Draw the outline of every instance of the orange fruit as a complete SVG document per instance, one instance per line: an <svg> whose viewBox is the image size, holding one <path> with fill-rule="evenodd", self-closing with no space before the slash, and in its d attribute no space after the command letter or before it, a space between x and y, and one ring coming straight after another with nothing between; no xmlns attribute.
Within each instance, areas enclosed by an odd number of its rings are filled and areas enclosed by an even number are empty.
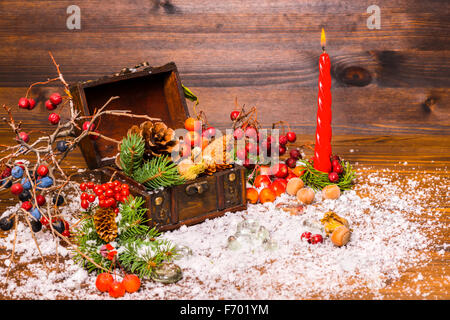
<svg viewBox="0 0 450 320"><path fill-rule="evenodd" d="M258 191L254 188L247 188L247 194L246 192L247 197L247 201L250 203L255 204L258 202Z"/></svg>
<svg viewBox="0 0 450 320"><path fill-rule="evenodd" d="M112 275L109 273L101 273L97 276L95 284L98 290L102 292L110 291L109 290L114 280Z"/></svg>
<svg viewBox="0 0 450 320"><path fill-rule="evenodd" d="M269 176L265 175L259 175L255 178L254 185L256 188L260 188L263 184L265 187L269 187L271 183Z"/></svg>
<svg viewBox="0 0 450 320"><path fill-rule="evenodd" d="M128 274L123 278L122 283L127 293L133 293L139 290L140 286L140 281L139 277L133 274Z"/></svg>
<svg viewBox="0 0 450 320"><path fill-rule="evenodd" d="M191 117L185 120L185 129L189 131L194 131L195 126L195 122L197 120Z"/></svg>
<svg viewBox="0 0 450 320"><path fill-rule="evenodd" d="M272 182L269 188L273 191L276 196L277 197L284 193L286 189L286 186L282 181L278 180L274 180L276 181Z"/></svg>
<svg viewBox="0 0 450 320"><path fill-rule="evenodd" d="M276 194L269 188L263 188L260 193L259 195L259 199L261 203L272 202L274 202L276 198Z"/></svg>
<svg viewBox="0 0 450 320"><path fill-rule="evenodd" d="M298 166L293 169L292 170L293 173L298 177L299 177L303 175L305 171L305 167L303 166Z"/></svg>
<svg viewBox="0 0 450 320"><path fill-rule="evenodd" d="M109 289L109 295L114 298L123 297L125 293L125 288L122 282L114 281L113 281Z"/></svg>

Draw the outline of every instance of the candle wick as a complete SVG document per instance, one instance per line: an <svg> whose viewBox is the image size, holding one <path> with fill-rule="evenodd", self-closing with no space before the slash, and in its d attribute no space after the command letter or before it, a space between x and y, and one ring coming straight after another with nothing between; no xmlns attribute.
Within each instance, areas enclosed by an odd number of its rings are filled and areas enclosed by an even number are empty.
<svg viewBox="0 0 450 320"><path fill-rule="evenodd" d="M325 46L322 46L322 51L325 52Z"/></svg>

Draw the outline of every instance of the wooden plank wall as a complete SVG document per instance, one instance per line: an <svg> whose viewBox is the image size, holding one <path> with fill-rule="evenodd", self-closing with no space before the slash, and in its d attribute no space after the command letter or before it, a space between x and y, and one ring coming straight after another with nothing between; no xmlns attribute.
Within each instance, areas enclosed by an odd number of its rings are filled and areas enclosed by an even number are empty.
<svg viewBox="0 0 450 320"><path fill-rule="evenodd" d="M223 128L228 125L228 116L237 96L239 103L258 107L258 118L265 127L278 120L286 120L299 133L314 134L317 103L318 59L320 52L320 29L325 28L327 35L327 50L331 56L333 83L333 129L336 134L450 134L450 20L448 0L381 0L373 1L327 0L265 0L251 1L229 0L225 1L183 0L78 0L62 1L28 0L16 1L0 0L0 102L15 106L29 84L55 76L55 71L47 52L51 49L68 81L94 79L146 60L157 66L173 60L177 63L183 83L199 95L201 108L206 112L212 125ZM43 103L53 88L40 88L32 91L39 101L37 112L17 112L17 117L27 122L35 129L45 128L47 113ZM67 30L67 7L74 4L81 8L81 30ZM381 30L368 30L366 22L369 15L365 10L374 3L381 8Z"/></svg>

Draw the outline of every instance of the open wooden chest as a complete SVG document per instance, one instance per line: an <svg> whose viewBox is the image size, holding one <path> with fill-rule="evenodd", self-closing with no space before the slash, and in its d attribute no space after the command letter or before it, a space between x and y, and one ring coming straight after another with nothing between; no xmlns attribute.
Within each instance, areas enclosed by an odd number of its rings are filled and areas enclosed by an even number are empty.
<svg viewBox="0 0 450 320"><path fill-rule="evenodd" d="M115 167L114 160L118 151L116 143L101 139L93 140L86 138L79 144L89 169L100 171L103 182L108 181L115 171L115 179L130 185L130 190L133 195L143 197L146 201L148 219L150 225L155 226L161 231L175 229L182 225L190 225L231 212L246 209L246 196L245 169L235 164L232 168L216 172L212 175L200 176L196 179L185 184L151 191L147 191L146 187L127 176ZM92 115L95 109L101 107L112 95L121 97L113 101L107 106L106 110L129 110L135 114L146 114L151 117L159 118L170 127L174 129L183 128L185 120L190 117L176 65L172 62L160 67L147 67L142 70L109 76L97 80L81 82L71 85L70 90L76 108L81 111L83 115ZM104 135L117 140L122 140L131 126L142 123L142 119L136 119L106 115L102 117L99 129Z"/></svg>

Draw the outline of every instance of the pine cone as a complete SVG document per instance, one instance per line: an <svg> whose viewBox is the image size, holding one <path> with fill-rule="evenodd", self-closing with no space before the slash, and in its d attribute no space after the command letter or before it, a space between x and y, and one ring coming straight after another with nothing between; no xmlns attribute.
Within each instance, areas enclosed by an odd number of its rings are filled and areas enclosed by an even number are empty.
<svg viewBox="0 0 450 320"><path fill-rule="evenodd" d="M206 163L207 167L205 171L206 174L211 175L216 172L227 169L232 167L231 160L232 162L231 154L227 150L227 145L234 142L234 137L231 135L226 135L221 138L215 140L211 143L203 150L202 157L202 161Z"/></svg>
<svg viewBox="0 0 450 320"><path fill-rule="evenodd" d="M117 237L118 231L117 225L115 221L116 215L112 208L98 208L93 216L93 220L96 231L99 237L104 241L108 243L112 241Z"/></svg>
<svg viewBox="0 0 450 320"><path fill-rule="evenodd" d="M133 133L138 134L144 139L145 143L145 148L144 157L148 159L153 157L167 154L171 154L172 150L178 143L178 141L174 140L175 133L173 129L167 127L167 125L161 122L144 121L139 127L135 125L128 130L128 135Z"/></svg>

